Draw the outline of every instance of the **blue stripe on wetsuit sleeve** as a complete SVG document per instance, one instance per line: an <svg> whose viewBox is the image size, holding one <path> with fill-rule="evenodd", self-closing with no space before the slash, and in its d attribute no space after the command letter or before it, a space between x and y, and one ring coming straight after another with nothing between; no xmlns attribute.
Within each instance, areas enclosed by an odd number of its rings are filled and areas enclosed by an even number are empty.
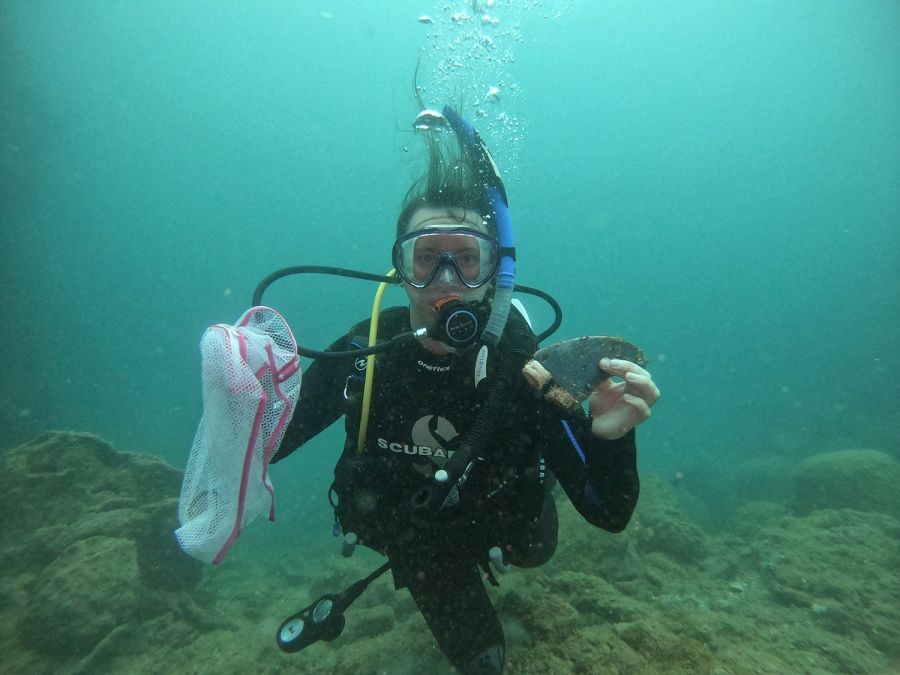
<svg viewBox="0 0 900 675"><path fill-rule="evenodd" d="M561 420L562 424L571 443L580 458L582 463L586 465L586 457L571 428L566 420ZM592 505L596 505L600 503L600 498L596 491L590 482L586 482L583 489L583 495L588 503Z"/></svg>
<svg viewBox="0 0 900 675"><path fill-rule="evenodd" d="M563 426L567 434L570 441L581 459L582 463L586 465L586 458L583 451L580 446L571 428L566 420L561 420Z"/></svg>

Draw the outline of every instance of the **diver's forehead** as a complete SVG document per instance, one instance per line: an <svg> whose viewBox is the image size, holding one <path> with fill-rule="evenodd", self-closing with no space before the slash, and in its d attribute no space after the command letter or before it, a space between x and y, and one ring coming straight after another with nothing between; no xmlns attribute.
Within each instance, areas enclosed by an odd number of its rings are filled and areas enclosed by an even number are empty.
<svg viewBox="0 0 900 675"><path fill-rule="evenodd" d="M471 210L431 207L423 207L415 212L410 220L409 232L437 225L453 225L457 227L469 227L484 233L488 233L488 228L482 217L477 211Z"/></svg>

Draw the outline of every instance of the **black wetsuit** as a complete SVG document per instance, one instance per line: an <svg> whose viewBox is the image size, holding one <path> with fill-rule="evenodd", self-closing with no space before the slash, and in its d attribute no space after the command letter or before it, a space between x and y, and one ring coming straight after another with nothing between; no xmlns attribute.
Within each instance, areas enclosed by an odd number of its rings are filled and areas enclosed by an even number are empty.
<svg viewBox="0 0 900 675"><path fill-rule="evenodd" d="M507 562L525 567L546 563L556 547L556 510L550 491L555 477L579 512L594 525L615 532L625 528L636 503L639 489L633 431L617 441L604 441L590 435L590 421L584 414L570 414L536 396L520 376L511 388L492 435L460 492L458 504L421 514L411 502L422 487L434 486L433 473L444 465L475 420L488 386L475 384L476 349L455 355L436 356L414 342L377 357L365 452L356 453L364 360L315 360L304 374L298 408L274 462L283 458L345 414L348 440L335 470L336 513L344 532L356 532L361 542L390 557L396 586L409 588L440 646L457 668L467 672L471 659L493 645L503 646L503 632L484 587L478 565L486 562L489 548L500 545ZM380 314L379 341L410 330L408 308L393 308ZM365 321L329 348L333 350L353 349L365 344L369 321ZM499 353L513 328L526 335L532 353L537 343L521 316L512 310ZM488 360L486 384L499 367L496 358Z"/></svg>

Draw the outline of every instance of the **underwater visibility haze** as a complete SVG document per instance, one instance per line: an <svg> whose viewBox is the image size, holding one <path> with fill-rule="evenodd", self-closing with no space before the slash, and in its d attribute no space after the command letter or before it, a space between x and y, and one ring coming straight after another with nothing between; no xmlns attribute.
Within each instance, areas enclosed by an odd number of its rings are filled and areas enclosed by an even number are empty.
<svg viewBox="0 0 900 675"><path fill-rule="evenodd" d="M586 335L621 335L642 347L664 396L637 435L643 492L634 520L620 536L594 530L561 501L560 550L544 568L513 571L492 594L507 630L509 672L883 673L900 671L900 496L900 298L900 6L895 2L616 2L580 0L437 0L190 3L8 0L0 5L0 239L4 373L0 387L0 588L0 672L157 672L162 661L170 672L444 672L448 668L409 597L382 578L348 611L345 635L292 656L279 653L273 638L278 622L322 593L337 591L378 565L375 553L341 559L326 494L344 438L337 424L273 470L278 520L250 525L220 566L201 568L170 547L170 518L202 407L198 342L207 325L238 321L261 278L281 266L317 264L387 273L399 207L421 158L413 128L418 94L430 108L452 103L477 126L503 173L516 230L517 282L550 292L563 306L564 322L550 342ZM276 282L264 299L283 313L301 345L320 350L370 312L375 283L334 277L300 276ZM58 616L79 627L72 635L36 640L33 633ZM539 328L553 317L538 300L522 297ZM393 288L385 305L407 301Z"/></svg>

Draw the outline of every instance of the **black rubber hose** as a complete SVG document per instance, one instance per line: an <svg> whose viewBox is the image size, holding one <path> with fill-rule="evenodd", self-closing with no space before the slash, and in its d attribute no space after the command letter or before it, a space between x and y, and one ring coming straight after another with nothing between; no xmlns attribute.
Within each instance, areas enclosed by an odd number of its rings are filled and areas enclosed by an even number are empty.
<svg viewBox="0 0 900 675"><path fill-rule="evenodd" d="M285 277L300 274L322 274L347 277L370 281L397 284L401 283L400 277L392 277L336 267L312 265L286 267L271 273L261 280L254 291L251 306L261 306L264 293L274 282ZM382 344L367 348L343 351L320 351L298 346L297 351L301 356L312 358L339 359L360 357L396 349L398 343L412 339L414 335L410 332L401 334ZM555 317L550 327L536 337L540 343L554 333L562 323L562 310L557 301L550 294L535 288L516 284L515 291L539 297L548 303L553 309Z"/></svg>

